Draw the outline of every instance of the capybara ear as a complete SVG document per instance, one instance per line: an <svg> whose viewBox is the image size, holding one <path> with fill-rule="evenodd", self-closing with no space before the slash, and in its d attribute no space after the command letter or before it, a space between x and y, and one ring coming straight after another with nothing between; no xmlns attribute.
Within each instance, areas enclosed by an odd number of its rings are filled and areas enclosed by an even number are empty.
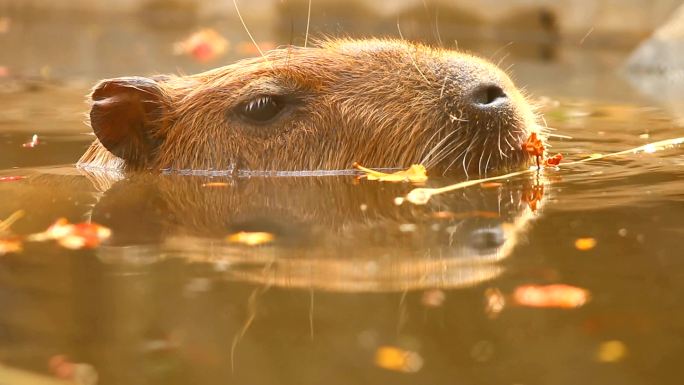
<svg viewBox="0 0 684 385"><path fill-rule="evenodd" d="M155 152L161 140L159 131L165 108L163 92L158 83L152 79L141 77L123 77L101 81L94 89L91 96L92 104L90 115L91 127L102 145L112 153L128 162L141 165Z"/></svg>

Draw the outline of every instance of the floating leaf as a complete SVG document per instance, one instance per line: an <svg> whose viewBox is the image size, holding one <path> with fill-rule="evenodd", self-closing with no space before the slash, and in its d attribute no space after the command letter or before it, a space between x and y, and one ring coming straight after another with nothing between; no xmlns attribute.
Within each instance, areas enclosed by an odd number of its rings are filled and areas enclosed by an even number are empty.
<svg viewBox="0 0 684 385"><path fill-rule="evenodd" d="M272 242L275 238L273 234L266 232L245 232L243 231L232 234L227 237L227 241L233 243L238 243L250 246L254 246L258 245L265 244Z"/></svg>
<svg viewBox="0 0 684 385"><path fill-rule="evenodd" d="M597 242L596 239L589 237L585 237L587 238L579 238L575 240L575 247L577 250L586 251L592 249L596 246Z"/></svg>
<svg viewBox="0 0 684 385"><path fill-rule="evenodd" d="M37 134L34 134L29 142L24 143L23 142L22 147L27 148L33 148L37 146L41 143L39 139Z"/></svg>
<svg viewBox="0 0 684 385"><path fill-rule="evenodd" d="M375 364L379 367L385 369L408 373L414 373L420 370L423 365L423 358L418 353L402 349L392 346L381 346L376 350L375 359Z"/></svg>
<svg viewBox="0 0 684 385"><path fill-rule="evenodd" d="M0 182L10 182L22 180L27 178L24 176L3 176L5 177L0 177Z"/></svg>
<svg viewBox="0 0 684 385"><path fill-rule="evenodd" d="M540 166L542 157L543 157L545 152L545 148L542 141L538 137L537 132L532 132L528 138L523 144L522 147L523 151L524 151L535 158L538 167Z"/></svg>
<svg viewBox="0 0 684 385"><path fill-rule="evenodd" d="M554 167L559 165L563 158L563 155L560 153L548 158L544 158L545 152L545 147L542 141L538 137L537 133L533 132L526 141L522 144L522 149L531 156L534 157L538 168L542 165L549 167Z"/></svg>
<svg viewBox="0 0 684 385"><path fill-rule="evenodd" d="M588 290L564 284L553 284L549 285L523 285L516 288L511 295L505 296L498 288L490 288L485 291L485 311L492 319L504 310L504 308L510 305L539 308L552 308L569 309L581 307L589 301L590 295Z"/></svg>
<svg viewBox="0 0 684 385"><path fill-rule="evenodd" d="M486 183L497 180L506 180L520 175L537 172L537 169L530 169L518 171L498 176L466 181L450 185L437 188L416 188L412 190L404 197L395 198L395 204L400 205L405 201L418 205L423 205L427 203L432 196L466 188L478 184ZM600 159L630 154L637 154L643 152L650 153L678 146L684 144L684 137L679 137L651 143L642 146L608 154L593 154L589 157L584 159L563 163L564 167L588 162ZM523 149L535 157L539 154L543 154L543 145L536 135L533 133L523 146ZM533 210L536 209L536 202L539 200L528 200ZM538 166L540 166L541 158L537 158Z"/></svg>
<svg viewBox="0 0 684 385"><path fill-rule="evenodd" d="M353 167L365 173L364 177L369 180L374 180L388 182L403 182L424 183L428 178L425 166L418 164L411 165L407 170L398 171L390 174L366 168L357 163L353 163Z"/></svg>
<svg viewBox="0 0 684 385"><path fill-rule="evenodd" d="M563 158L562 154L559 153L549 158L544 159L544 163L543 161L544 166L549 167L554 167L559 165Z"/></svg>
<svg viewBox="0 0 684 385"><path fill-rule="evenodd" d="M621 361L627 354L628 350L626 345L622 341L616 340L612 340L610 341L606 341L600 344L596 352L596 357L597 361L602 362L610 363L617 362Z"/></svg>
<svg viewBox="0 0 684 385"><path fill-rule="evenodd" d="M59 219L44 232L33 234L28 236L26 240L40 242L50 240L54 240L63 247L70 249L94 248L100 245L101 242L107 239L111 236L111 230L95 223L82 223L70 224L66 218Z"/></svg>
<svg viewBox="0 0 684 385"><path fill-rule="evenodd" d="M575 308L583 306L590 298L589 292L585 289L563 284L541 285L525 285L517 287L514 291L511 297L514 303L522 306L548 308Z"/></svg>

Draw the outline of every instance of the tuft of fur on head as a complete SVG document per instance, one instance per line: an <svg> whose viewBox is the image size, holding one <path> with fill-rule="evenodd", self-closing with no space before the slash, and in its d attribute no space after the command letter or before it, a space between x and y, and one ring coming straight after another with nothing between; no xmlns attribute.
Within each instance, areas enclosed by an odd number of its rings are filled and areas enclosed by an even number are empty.
<svg viewBox="0 0 684 385"><path fill-rule="evenodd" d="M339 40L320 40L315 48L287 47L266 52L264 57L248 59L199 74L186 76L159 76L132 87L127 93L145 92L141 96L127 97L126 101L143 101L136 111L122 110L131 115L126 122L135 140L119 145L128 136L116 134L118 120L109 125L115 115L97 112L100 140L96 140L79 161L81 165L105 168L195 170L325 170L349 169L354 161L373 167L404 167L421 162L430 169L445 173L486 174L494 170L517 168L529 163L528 155L521 150L521 143L534 131L542 133L534 108L503 71L483 59L464 53L393 39ZM277 101L282 109L272 121L252 122L242 112L248 104L264 96ZM508 100L496 109L477 108L471 100L473 91L486 84L500 86ZM110 106L121 100L116 93L122 85L110 86L111 79L98 84L93 93L106 94L93 104L121 111ZM132 124L141 115L142 124Z"/></svg>

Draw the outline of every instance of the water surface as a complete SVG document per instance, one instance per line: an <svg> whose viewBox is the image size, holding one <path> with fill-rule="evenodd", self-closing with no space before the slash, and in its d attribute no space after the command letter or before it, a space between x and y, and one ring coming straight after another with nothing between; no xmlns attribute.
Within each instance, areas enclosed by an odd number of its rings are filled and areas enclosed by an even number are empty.
<svg viewBox="0 0 684 385"><path fill-rule="evenodd" d="M92 139L83 123L84 96L92 80L124 70L120 67L64 73L53 80L9 79L0 97L0 175L29 177L16 182L0 182L0 219L22 208L27 215L12 226L18 235L42 231L61 216L73 222L94 221L111 228L113 237L96 249L70 251L51 242L26 244L23 252L0 255L0 363L44 374L50 357L65 354L73 361L92 365L103 384L376 384L380 383L539 384L677 384L684 347L684 262L681 251L684 211L684 148L620 157L514 178L497 187L474 187L433 198L427 206L394 205L394 198L408 193L411 185L371 183L348 175L316 177L220 177L165 175L106 175L78 170L72 166ZM554 62L521 58L511 72L542 105L547 124L573 139L552 139L553 149L573 159L625 149L684 134L678 107L641 93L614 69L626 53L566 50ZM486 306L486 294L497 290L507 296L521 285L561 283L585 289L592 295L586 305L570 309L532 308L509 303L495 315ZM271 233L273 242L257 247L231 243L225 237L242 231ZM575 247L577 238L594 238L596 247L582 251ZM433 187L459 182L451 177L435 177L428 182ZM37 133L39 145L23 147ZM535 211L529 201L536 191L538 200Z"/></svg>

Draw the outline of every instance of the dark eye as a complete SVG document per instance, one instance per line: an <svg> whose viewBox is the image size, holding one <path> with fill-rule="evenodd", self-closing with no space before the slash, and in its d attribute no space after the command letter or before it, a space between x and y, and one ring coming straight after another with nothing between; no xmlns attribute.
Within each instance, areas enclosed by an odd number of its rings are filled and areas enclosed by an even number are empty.
<svg viewBox="0 0 684 385"><path fill-rule="evenodd" d="M276 98L271 96L260 96L243 104L238 108L241 115L251 121L258 123L265 123L273 119L282 111L285 106L286 105Z"/></svg>

